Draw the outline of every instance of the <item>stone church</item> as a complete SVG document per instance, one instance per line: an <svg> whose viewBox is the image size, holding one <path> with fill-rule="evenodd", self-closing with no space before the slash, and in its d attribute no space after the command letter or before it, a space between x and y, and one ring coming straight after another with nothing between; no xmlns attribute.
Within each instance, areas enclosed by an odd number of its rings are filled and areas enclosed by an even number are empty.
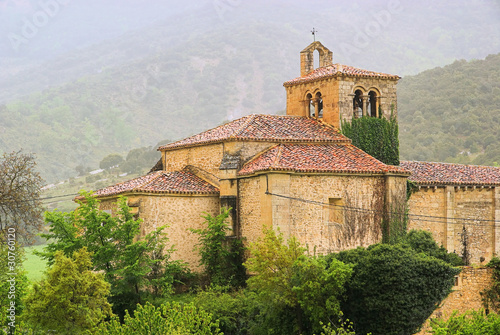
<svg viewBox="0 0 500 335"><path fill-rule="evenodd" d="M373 244L382 240L383 222L388 216L403 212L406 196L406 182L409 177L418 185L410 203L410 227L430 230L438 242L450 250L460 253L464 235L468 239L471 262L481 262L489 259L500 247L496 237L500 232L491 224L500 214L500 198L496 187L500 182L500 169L417 162L402 162L401 166L386 165L351 144L350 140L339 132L341 121L361 117L397 117L397 103L396 86L399 76L360 69L333 62L332 52L317 41L300 52L300 76L284 83L287 95L285 116L263 114L246 116L190 137L160 147L161 161L146 175L96 191L94 195L101 200L101 209L113 211L118 196L126 196L134 213L143 220L142 234L146 234L158 226L168 225L166 232L177 250L173 257L187 261L195 269L199 259L194 249L198 237L187 228L202 228L204 223L202 213L219 214L221 207L232 208L230 217L231 235L251 243L261 236L264 225L280 230L286 238L292 236L318 254ZM314 50L319 53L319 67L314 69Z"/></svg>

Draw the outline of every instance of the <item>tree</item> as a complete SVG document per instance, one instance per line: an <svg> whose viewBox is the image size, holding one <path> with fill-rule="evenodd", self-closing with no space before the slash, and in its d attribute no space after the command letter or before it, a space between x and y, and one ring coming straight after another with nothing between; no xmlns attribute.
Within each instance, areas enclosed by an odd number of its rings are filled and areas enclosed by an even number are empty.
<svg viewBox="0 0 500 335"><path fill-rule="evenodd" d="M39 231L42 225L42 205L40 199L41 188L44 182L39 173L35 171L36 163L33 155L23 153L19 150L18 152L4 153L0 160L0 231L2 232L0 239L4 239L7 235L6 228L13 228L19 241L27 243L32 243L35 236Z"/></svg>
<svg viewBox="0 0 500 335"><path fill-rule="evenodd" d="M116 154L110 154L103 158L99 164L99 167L102 169L108 169L112 167L116 166L122 163L123 162L123 158L121 155L114 153Z"/></svg>
<svg viewBox="0 0 500 335"><path fill-rule="evenodd" d="M172 282L173 273L164 272L166 268L183 269L183 263L170 261L170 257L173 251L173 247L165 248L168 239L163 232L165 227L160 227L139 240L141 219L136 220L131 213L125 198L120 197L116 205L118 210L115 217L99 209L99 201L89 193L81 193L84 199L78 201L81 206L69 214L56 211L46 213L45 221L51 226L48 234L41 234L45 238L54 241L48 244L41 256L49 260L49 264L53 262L56 251L62 251L66 255L70 255L75 251L85 246L92 254L93 270L98 271L104 271L105 278L111 285L111 300L115 313L123 316L126 309L133 310L137 303L141 302L144 295L149 294L149 288L158 294L168 293ZM179 265L174 268L173 264Z"/></svg>
<svg viewBox="0 0 500 335"><path fill-rule="evenodd" d="M354 265L352 277L347 286L347 298L342 305L342 310L349 319L354 322L356 333L363 333L371 332L375 335L381 334L385 335L414 334L433 311L439 302L447 296L454 282L454 277L460 270L441 260L414 250L406 245L399 244L393 245L377 244L371 246L366 249L362 248L340 252L335 258Z"/></svg>
<svg viewBox="0 0 500 335"><path fill-rule="evenodd" d="M26 321L32 325L34 329L49 330L54 330L62 334L78 334L94 328L107 317L111 316L111 306L108 302L107 298L110 293L110 286L104 279L103 274L92 272L91 254L83 247L82 249L74 252L72 258L66 257L61 250L55 254L55 262L40 283L35 283L31 291L25 299L26 308L24 317Z"/></svg>
<svg viewBox="0 0 500 335"><path fill-rule="evenodd" d="M23 299L29 286L29 282L22 264L24 259L24 254L23 249L18 246L13 239L6 242L0 242L0 266L2 270L0 270L0 306L2 306L2 313L0 316L0 329L8 329L12 330L19 325L19 316L23 314L24 306Z"/></svg>
<svg viewBox="0 0 500 335"><path fill-rule="evenodd" d="M272 228L264 229L264 236L250 246L250 257L244 264L248 271L254 275L249 278L247 282L250 288L255 289L261 292L271 301L278 304L285 304L293 307L298 305L296 294L292 290L293 286L292 282L292 278L294 274L293 267L294 263L304 254L306 249L300 246L300 244L294 236L289 239L287 244L285 244L283 234L276 234Z"/></svg>
<svg viewBox="0 0 500 335"><path fill-rule="evenodd" d="M332 322L338 320L341 313L340 308L340 299L345 290L344 286L352 274L352 267L336 260L328 264L324 258L309 257L304 254L306 249L302 248L294 236L289 239L286 246L283 242L283 235L275 233L273 229L264 229L264 236L250 247L251 256L245 264L249 272L254 274L248 281L249 287L261 293L264 299L275 306L284 306L295 310L297 329L298 333L305 333L309 330L316 331L321 331L321 322Z"/></svg>
<svg viewBox="0 0 500 335"><path fill-rule="evenodd" d="M209 214L203 216L206 223L206 227L202 229L189 229L194 233L199 235L199 243L194 247L199 251L201 258L200 263L204 268L209 280L212 284L219 285L243 286L246 279L246 271L242 263L244 248L241 239L228 239L226 232L230 230L226 222L229 216L231 208L227 209L223 209L222 213L214 217Z"/></svg>

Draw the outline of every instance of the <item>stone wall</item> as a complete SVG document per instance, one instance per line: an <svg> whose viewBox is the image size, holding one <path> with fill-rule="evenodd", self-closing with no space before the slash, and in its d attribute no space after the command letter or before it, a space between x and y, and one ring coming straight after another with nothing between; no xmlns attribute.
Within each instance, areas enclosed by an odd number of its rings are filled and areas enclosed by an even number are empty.
<svg viewBox="0 0 500 335"><path fill-rule="evenodd" d="M351 121L353 116L353 95L356 90L359 89L366 95L372 90L376 91L379 98L377 109L379 105L385 118L389 118L393 109L393 113L397 118L397 90L396 88L397 80L380 78L369 78L345 77L339 83L339 91L338 96L340 117L342 120Z"/></svg>
<svg viewBox="0 0 500 335"><path fill-rule="evenodd" d="M492 280L493 269L483 267L479 268L469 267L464 267L461 273L456 277L454 286L451 293L448 296L433 313L425 323L418 335L430 334L429 329L430 320L434 318L442 318L447 319L455 311L461 314L469 310L478 310L483 308L480 292L491 286Z"/></svg>
<svg viewBox="0 0 500 335"><path fill-rule="evenodd" d="M148 234L157 228L164 225L169 225L165 230L170 240L168 247L173 245L176 250L172 255L172 259L186 261L192 270L199 270L199 256L197 252L193 250L194 246L198 243L198 235L192 233L187 229L192 228L196 229L203 228L205 220L201 216L204 212L217 216L220 212L220 202L218 196L188 196L144 194L142 195L133 195L128 198L129 205L137 205L139 218L143 219L143 223L141 227L141 236ZM116 199L108 199L101 202L100 209L111 209L115 207L113 203Z"/></svg>
<svg viewBox="0 0 500 335"><path fill-rule="evenodd" d="M437 243L442 245L450 252L455 252L462 256L464 252L464 244L467 248L471 264L486 264L498 252L499 244L496 240L498 232L493 223L496 217L497 209L499 205L497 188L482 187L457 187L451 186L439 187L422 187L411 196L409 205L410 211L409 229L423 229L431 232Z"/></svg>
<svg viewBox="0 0 500 335"><path fill-rule="evenodd" d="M337 128L340 128L342 120L351 121L353 117L353 102L354 92L359 89L366 95L371 91L377 92L377 112L379 105L382 111L382 115L387 118L393 113L397 118L397 101L396 88L397 80L382 78L369 78L341 76L337 76L318 80L286 87L287 97L287 115L308 116L306 111L308 102L305 97L309 92L314 97L316 92L320 92L323 100L323 120Z"/></svg>
<svg viewBox="0 0 500 335"><path fill-rule="evenodd" d="M164 162L164 170L169 172L182 170L187 165L193 165L217 176L219 175L219 168L223 155L223 144L216 144L171 150L162 152L162 158Z"/></svg>
<svg viewBox="0 0 500 335"><path fill-rule="evenodd" d="M239 179L238 183L239 199L240 231L241 235L245 238L245 244L249 244L256 241L262 234L263 225L266 224L266 219L270 219L269 215L266 211L266 200L264 200L270 196L265 195L265 190L266 183L265 176L257 176L255 177Z"/></svg>
<svg viewBox="0 0 500 335"><path fill-rule="evenodd" d="M383 176L355 175L331 175L315 174L307 175L284 173L271 173L264 175L239 179L240 213L241 233L248 243L255 241L261 234L263 225L270 226L281 231L286 239L295 235L303 246L307 245L312 253L314 248L318 254L324 254L358 246L365 246L381 241L381 223L385 192L385 181ZM342 222L331 222L332 218L340 218ZM267 188L273 195L265 194Z"/></svg>

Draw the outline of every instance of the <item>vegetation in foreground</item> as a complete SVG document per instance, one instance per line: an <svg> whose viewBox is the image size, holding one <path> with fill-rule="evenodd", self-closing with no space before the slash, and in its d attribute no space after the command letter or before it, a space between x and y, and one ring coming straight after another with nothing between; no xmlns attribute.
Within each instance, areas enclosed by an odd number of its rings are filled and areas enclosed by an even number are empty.
<svg viewBox="0 0 500 335"><path fill-rule="evenodd" d="M28 290L27 278L18 278L27 288L19 294L18 333L44 334L56 329L59 334L243 334L389 334L411 334L416 331L451 287L460 259L436 245L429 233L412 231L393 244L380 244L324 256L313 256L293 238L285 242L282 234L266 228L262 237L245 251L240 243L227 243L225 233L228 210L215 217L206 215L206 229L192 231L200 235L199 250L204 273L192 274L182 262L170 260L172 250L162 227L140 240L136 239L140 222L131 215L123 197L118 202L118 215L113 216L98 210L98 201L89 194L84 194L84 200L78 209L70 213L48 212L45 219L51 227L45 237L52 239L42 254L51 265L43 279ZM2 328L8 330L8 320L3 320ZM219 262L215 262L211 255L219 255ZM246 270L254 275L246 279ZM250 255L243 264L244 253Z"/></svg>

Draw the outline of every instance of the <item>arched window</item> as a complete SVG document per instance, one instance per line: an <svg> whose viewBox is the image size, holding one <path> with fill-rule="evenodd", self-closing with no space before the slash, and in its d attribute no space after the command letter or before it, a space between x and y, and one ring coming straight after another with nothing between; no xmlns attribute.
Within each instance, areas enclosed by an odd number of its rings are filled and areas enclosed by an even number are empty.
<svg viewBox="0 0 500 335"><path fill-rule="evenodd" d="M320 92L317 92L315 96L315 102L316 102L318 107L317 108L318 111L317 116L318 118L322 118L323 116L323 102L322 97Z"/></svg>
<svg viewBox="0 0 500 335"><path fill-rule="evenodd" d="M320 53L318 49L315 49L313 53L313 69L316 69L320 67L320 57L321 57Z"/></svg>
<svg viewBox="0 0 500 335"><path fill-rule="evenodd" d="M369 115L372 117L377 117L377 96L376 92L372 91L370 91L368 95L369 95L368 108Z"/></svg>
<svg viewBox="0 0 500 335"><path fill-rule="evenodd" d="M310 117L314 117L315 115L314 104L312 98L312 96L309 92L306 96L306 115Z"/></svg>
<svg viewBox="0 0 500 335"><path fill-rule="evenodd" d="M363 95L361 90L357 90L354 92L353 105L353 118L359 118L363 116L363 106L362 95Z"/></svg>

